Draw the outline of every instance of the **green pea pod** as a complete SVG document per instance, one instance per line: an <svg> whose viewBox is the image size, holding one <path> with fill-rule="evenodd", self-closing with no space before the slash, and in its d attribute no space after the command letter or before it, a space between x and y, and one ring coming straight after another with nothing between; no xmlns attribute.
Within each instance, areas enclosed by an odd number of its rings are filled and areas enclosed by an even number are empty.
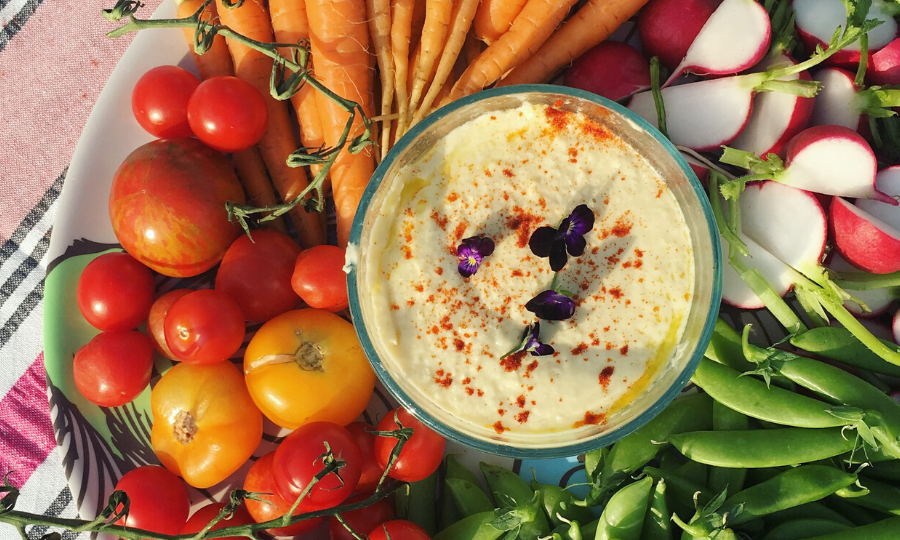
<svg viewBox="0 0 900 540"><path fill-rule="evenodd" d="M673 474L662 471L652 467L644 467L643 472L652 478L655 482L665 481L667 499L678 512L689 516L693 514L695 510L694 505L694 500L696 496L696 502L702 506L707 504L713 497L713 494L706 488L690 482Z"/></svg>
<svg viewBox="0 0 900 540"><path fill-rule="evenodd" d="M573 522L586 523L594 519L593 513L587 508L575 504L576 498L569 490L556 486L538 483L537 481L532 481L531 486L535 491L541 493L542 507L550 523L551 527L555 528L567 522Z"/></svg>
<svg viewBox="0 0 900 540"><path fill-rule="evenodd" d="M570 523L561 522L561 524L554 528L552 535L555 540L593 540L593 537L586 539L583 534L581 527L577 521L573 521Z"/></svg>
<svg viewBox="0 0 900 540"><path fill-rule="evenodd" d="M459 462L453 454L448 454L445 458L445 478L452 478L464 480L476 485L480 485L480 482L476 475L470 470Z"/></svg>
<svg viewBox="0 0 900 540"><path fill-rule="evenodd" d="M639 429L615 443L606 458L598 482L588 499L595 503L602 502L608 494L630 475L655 457L665 447L664 443L674 434L698 430L710 429L712 424L712 400L708 395L698 393L679 397L652 420Z"/></svg>
<svg viewBox="0 0 900 540"><path fill-rule="evenodd" d="M711 340L704 354L705 357L721 364L723 364L741 372L751 371L755 369L755 365L745 359L742 350L741 339L741 335L720 317L716 322Z"/></svg>
<svg viewBox="0 0 900 540"><path fill-rule="evenodd" d="M797 540L809 538L813 536L828 534L849 530L851 526L833 521L814 519L800 519L783 523L769 531L769 533L761 540Z"/></svg>
<svg viewBox="0 0 900 540"><path fill-rule="evenodd" d="M424 480L409 483L409 497L407 505L407 512L406 519L419 525L432 536L437 532L435 491L437 474L435 472Z"/></svg>
<svg viewBox="0 0 900 540"><path fill-rule="evenodd" d="M494 506L480 486L459 478L447 478L445 481L450 490L451 496L459 513L462 517L466 517L483 512L493 510Z"/></svg>
<svg viewBox="0 0 900 540"><path fill-rule="evenodd" d="M847 530L810 538L807 540L897 540L900 529L900 517L894 517L870 524Z"/></svg>
<svg viewBox="0 0 900 540"><path fill-rule="evenodd" d="M682 455L682 454L672 447L668 447L662 451L659 458L659 469L669 473L673 473L684 464L690 461Z"/></svg>
<svg viewBox="0 0 900 540"><path fill-rule="evenodd" d="M795 507L782 510L766 516L764 519L766 527L770 529L785 522L803 519L810 519L832 521L844 524L851 528L858 524L849 519L842 514L826 505L821 502L812 502Z"/></svg>
<svg viewBox="0 0 900 540"><path fill-rule="evenodd" d="M737 468L758 468L790 465L809 462L834 456L852 450L855 444L853 436L845 438L841 428L814 429L798 428L783 428L779 429L720 432L710 431L699 431L674 435L668 441L689 459L715 466Z"/></svg>
<svg viewBox="0 0 900 540"><path fill-rule="evenodd" d="M456 507L456 505L449 487L445 481L442 487L440 512L439 519L439 529L443 530L457 522L463 518Z"/></svg>
<svg viewBox="0 0 900 540"><path fill-rule="evenodd" d="M585 467L585 472L589 482L594 482L602 470L604 463L609 452L609 447L601 447L601 448L587 452L584 459Z"/></svg>
<svg viewBox="0 0 900 540"><path fill-rule="evenodd" d="M596 532L599 522L599 518L591 520L581 527L582 536L584 540L592 540L595 538Z"/></svg>
<svg viewBox="0 0 900 540"><path fill-rule="evenodd" d="M433 537L433 540L496 540L506 532L490 525L496 517L493 511L473 515L456 522L443 530Z"/></svg>
<svg viewBox="0 0 900 540"><path fill-rule="evenodd" d="M771 467L769 468L755 468L747 469L746 482L748 487L764 482L773 478L785 471L788 467Z"/></svg>
<svg viewBox="0 0 900 540"><path fill-rule="evenodd" d="M651 492L649 507L645 516L641 534L641 540L672 540L672 532L670 524L670 517L668 507L666 500L666 482L661 479L656 482L652 494Z"/></svg>
<svg viewBox="0 0 900 540"><path fill-rule="evenodd" d="M875 516L873 512L860 506L847 502L847 500L836 495L832 495L822 501L826 507L836 512L849 522L857 526L866 525L876 522L881 518Z"/></svg>
<svg viewBox="0 0 900 540"><path fill-rule="evenodd" d="M703 389L717 401L734 410L754 418L779 424L797 427L816 428L837 427L847 425L848 421L828 413L833 405L774 386L770 387L764 382L756 378L743 376L738 372L724 365L713 362L707 359L702 359L691 380Z"/></svg>
<svg viewBox="0 0 900 540"><path fill-rule="evenodd" d="M698 485L704 486L707 485L708 479L708 471L709 467L707 465L693 461L689 461L674 471L674 475L682 478Z"/></svg>
<svg viewBox="0 0 900 540"><path fill-rule="evenodd" d="M867 508L890 514L900 515L900 489L891 485L870 479L866 479L860 482L862 486L868 490L867 494L860 496L853 496L849 498L844 498L847 502Z"/></svg>
<svg viewBox="0 0 900 540"><path fill-rule="evenodd" d="M790 340L791 344L806 351L815 353L819 356L851 366L882 374L900 377L900 366L889 363L874 353L848 330L842 327L833 327L825 326L812 329L794 336ZM889 341L880 340L887 346L896 350L897 346Z"/></svg>
<svg viewBox="0 0 900 540"><path fill-rule="evenodd" d="M610 499L601 515L596 534L595 540L639 540L648 506L648 502L654 479L646 477L617 491Z"/></svg>
<svg viewBox="0 0 900 540"><path fill-rule="evenodd" d="M498 507L503 508L527 504L534 498L535 493L529 485L517 474L508 469L481 462L480 467L491 491L494 501ZM550 532L550 527L544 512L539 510L532 522L524 523L520 531L519 538L523 540L534 540L547 536Z"/></svg>
<svg viewBox="0 0 900 540"><path fill-rule="evenodd" d="M857 476L834 468L820 465L803 465L788 470L769 480L744 490L728 498L722 506L729 507L742 506L742 510L730 520L731 525L735 525L782 510L822 499L857 481Z"/></svg>
<svg viewBox="0 0 900 540"><path fill-rule="evenodd" d="M707 485L713 493L719 493L727 489L728 494L733 494L742 490L746 479L747 470L740 468L709 467ZM718 431L748 430L750 427L749 420L747 416L728 407L717 401L713 401L713 430Z"/></svg>

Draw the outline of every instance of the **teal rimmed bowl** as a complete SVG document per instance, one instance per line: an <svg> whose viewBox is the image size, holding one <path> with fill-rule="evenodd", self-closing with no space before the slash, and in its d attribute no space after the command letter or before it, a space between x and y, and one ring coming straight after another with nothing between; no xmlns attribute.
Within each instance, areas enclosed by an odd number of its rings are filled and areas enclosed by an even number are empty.
<svg viewBox="0 0 900 540"><path fill-rule="evenodd" d="M719 238L707 196L690 167L675 147L651 125L619 104L593 94L565 87L545 85L524 85L487 90L456 101L428 116L401 138L377 169L363 196L352 226L347 265L350 309L361 344L377 375L386 388L423 423L450 439L485 452L511 457L532 459L571 456L612 443L642 426L664 409L689 381L711 338L721 297L722 268ZM660 173L681 209L691 239L694 270L694 290L684 331L671 357L647 389L623 408L609 415L604 423L538 434L511 432L498 433L487 426L477 426L450 413L404 377L399 367L372 339L375 318L388 315L376 312L369 302L365 274L365 252L374 219L379 214L385 193L399 171L431 149L438 140L454 129L487 112L517 108L524 101L581 113L601 124L630 145Z"/></svg>

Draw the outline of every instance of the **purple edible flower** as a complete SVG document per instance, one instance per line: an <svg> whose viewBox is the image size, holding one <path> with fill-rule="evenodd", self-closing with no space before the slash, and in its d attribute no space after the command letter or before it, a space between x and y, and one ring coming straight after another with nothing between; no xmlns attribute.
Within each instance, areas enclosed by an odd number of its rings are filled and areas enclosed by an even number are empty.
<svg viewBox="0 0 900 540"><path fill-rule="evenodd" d="M560 271L567 262L567 254L576 257L582 255L586 246L584 235L592 229L594 224L594 213L586 204L581 204L574 209L569 216L563 219L557 229L547 226L541 227L534 231L529 241L529 245L533 253L540 258L549 257L551 269L556 272Z"/></svg>
<svg viewBox="0 0 900 540"><path fill-rule="evenodd" d="M546 356L554 353L555 349L550 344L541 343L539 339L540 327L539 321L535 321L532 325L527 326L523 334L522 341L523 343L522 350L528 351L533 356Z"/></svg>
<svg viewBox="0 0 900 540"><path fill-rule="evenodd" d="M493 240L488 237L473 237L462 239L462 243L457 248L457 253L459 261L458 268L459 272L465 279L476 273L483 258L492 254L495 247Z"/></svg>
<svg viewBox="0 0 900 540"><path fill-rule="evenodd" d="M575 310L575 303L572 298L554 290L544 290L525 304L525 308L535 314L536 317L546 320L563 320L571 318L574 314Z"/></svg>

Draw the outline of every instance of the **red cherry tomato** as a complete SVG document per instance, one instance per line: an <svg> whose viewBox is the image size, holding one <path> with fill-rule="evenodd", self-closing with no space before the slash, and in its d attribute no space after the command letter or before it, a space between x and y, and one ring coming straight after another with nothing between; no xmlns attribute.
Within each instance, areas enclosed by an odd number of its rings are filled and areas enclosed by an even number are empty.
<svg viewBox="0 0 900 540"><path fill-rule="evenodd" d="M181 530L179 534L189 534L198 533L212 521L226 505L225 503L210 503L196 511L190 518ZM229 527L247 525L255 523L253 519L244 506L238 506L230 518L223 519L213 526L210 530L218 530ZM238 540L245 539L245 536L229 536L221 538L224 540Z"/></svg>
<svg viewBox="0 0 900 540"><path fill-rule="evenodd" d="M391 520L376 527L368 534L369 540L431 540L430 535L420 526L410 521L404 520Z"/></svg>
<svg viewBox="0 0 900 540"><path fill-rule="evenodd" d="M127 253L117 252L100 255L86 266L80 277L76 292L79 309L87 321L93 326L103 331L128 330L136 328L147 318L153 299L155 286L152 271Z"/></svg>
<svg viewBox="0 0 900 540"><path fill-rule="evenodd" d="M175 301L166 314L164 323L165 341L177 359L189 364L211 364L226 360L238 350L242 344L245 331L244 317L238 305L223 293L212 289L207 289L192 292Z"/></svg>
<svg viewBox="0 0 900 540"><path fill-rule="evenodd" d="M182 297L193 291L193 289L175 289L164 294L155 300L150 309L148 316L147 329L152 343L155 349L170 359L177 360L177 358L168 346L165 340L164 321L167 313L172 304Z"/></svg>
<svg viewBox="0 0 900 540"><path fill-rule="evenodd" d="M395 515L394 509L384 498L366 507L356 510L341 513L342 517L353 530L360 534L365 534L364 531L370 531L384 522L394 519ZM338 521L336 517L331 517L329 523L329 532L330 540L355 540L354 536ZM344 504L349 504L359 502L368 498L369 494L358 494L349 498Z"/></svg>
<svg viewBox="0 0 900 540"><path fill-rule="evenodd" d="M383 474L384 469L378 462L375 455L375 445L377 437L369 432L375 430L374 427L365 422L360 421L347 424L345 428L353 437L360 449L362 457L362 469L359 482L357 485L357 491L366 492L374 491L378 482Z"/></svg>
<svg viewBox="0 0 900 540"><path fill-rule="evenodd" d="M297 507L303 511L312 511L330 508L338 505L352 493L356 486L360 477L362 457L359 448L348 431L337 424L326 422L313 422L299 427L286 437L275 452L273 464L273 472L275 485L279 494L292 505L310 482L325 466L321 457L326 451L326 442L334 456L347 463L340 471L340 478L334 474L327 474L313 486Z"/></svg>
<svg viewBox="0 0 900 540"><path fill-rule="evenodd" d="M158 138L181 137L192 137L193 133L188 122L188 103L191 96L201 82L197 77L184 69L177 66L167 65L154 68L145 73L137 82L132 93L132 110L137 121L143 129Z"/></svg>
<svg viewBox="0 0 900 540"><path fill-rule="evenodd" d="M266 131L267 123L267 108L265 99L259 91L250 84L233 76L218 76L203 81L192 94L187 106L187 114L190 127L199 139L208 145L223 152L234 152L245 149L257 143Z"/></svg>
<svg viewBox="0 0 900 540"><path fill-rule="evenodd" d="M272 469L274 451L264 455L255 462L248 471L244 482L243 489L249 492L257 493L264 501L245 499L245 504L248 511L255 521L259 523L281 517L290 511L291 506L276 491ZM293 536L303 534L313 530L323 521L323 517L301 521L287 527L270 529L267 531L276 536ZM295 515L303 512L298 508Z"/></svg>
<svg viewBox="0 0 900 540"><path fill-rule="evenodd" d="M252 240L246 235L240 236L227 250L216 276L215 288L232 298L241 308L247 320L253 322L265 322L281 314L298 307L300 299L291 287L291 278L296 260L301 251L301 247L287 235L274 230L260 229L252 232Z"/></svg>
<svg viewBox="0 0 900 540"><path fill-rule="evenodd" d="M399 428L394 419L395 412L401 424L405 427L412 427L414 432L410 439L406 442L389 474L393 478L407 482L413 482L423 480L432 474L440 464L442 460L446 443L445 439L420 422L405 409L401 407L387 413L376 428L380 431L392 431ZM389 437L377 437L375 451L380 467L386 467L391 453L396 445L397 439Z"/></svg>
<svg viewBox="0 0 900 540"><path fill-rule="evenodd" d="M181 480L175 475L161 466L148 465L134 469L123 476L116 485L115 489L124 491L128 495L130 502L130 508L127 518L120 518L115 524L156 532L163 534L176 535L186 523L190 509L190 503L187 491Z"/></svg>
<svg viewBox="0 0 900 540"><path fill-rule="evenodd" d="M313 247L302 252L297 259L291 282L294 291L311 307L325 309L332 311L339 311L348 307L348 298L346 276L342 269L344 265L345 250L335 246L322 245Z"/></svg>
<svg viewBox="0 0 900 540"><path fill-rule="evenodd" d="M153 349L149 339L142 333L132 330L111 332L103 332L94 337L91 341L76 352L73 363L74 382L81 393L91 402L104 407L113 407L123 405L137 397L149 384L153 363Z"/></svg>

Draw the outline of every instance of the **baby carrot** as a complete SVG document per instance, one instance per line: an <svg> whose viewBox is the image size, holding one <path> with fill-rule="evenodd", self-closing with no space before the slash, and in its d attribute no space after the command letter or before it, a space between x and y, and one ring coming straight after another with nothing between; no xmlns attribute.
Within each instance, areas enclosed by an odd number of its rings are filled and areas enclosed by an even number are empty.
<svg viewBox="0 0 900 540"><path fill-rule="evenodd" d="M427 0L426 7L426 14L420 42L420 53L414 69L413 83L410 92L410 109L414 111L418 104L425 86L432 77L436 61L444 45L453 6L451 0Z"/></svg>
<svg viewBox="0 0 900 540"><path fill-rule="evenodd" d="M488 44L493 43L509 30L515 18L521 11L527 0L481 0L475 15L474 22L475 36L480 40Z"/></svg>
<svg viewBox="0 0 900 540"><path fill-rule="evenodd" d="M395 87L397 96L398 112L398 121L396 130L398 138L405 131L409 102L407 87L409 64L409 56L415 0L392 0L391 50L395 67Z"/></svg>

